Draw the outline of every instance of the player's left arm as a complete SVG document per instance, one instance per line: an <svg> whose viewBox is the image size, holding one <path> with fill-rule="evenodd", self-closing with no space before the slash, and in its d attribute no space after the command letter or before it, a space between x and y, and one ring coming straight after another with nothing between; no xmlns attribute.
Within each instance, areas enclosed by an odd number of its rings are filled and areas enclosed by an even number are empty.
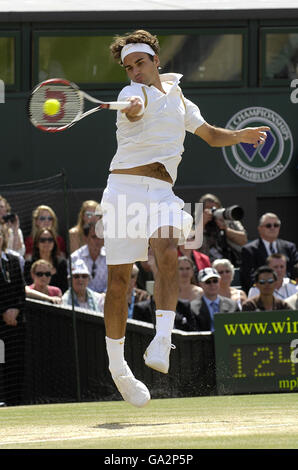
<svg viewBox="0 0 298 470"><path fill-rule="evenodd" d="M231 130L222 128L218 128L209 124L205 122L205 123L200 126L196 129L195 134L200 137L207 142L210 146L215 147L221 147L234 145L240 143L245 143L252 144L255 148L264 143L267 137L266 131L270 131L270 128L266 126L256 127L248 127L243 129L237 130Z"/></svg>

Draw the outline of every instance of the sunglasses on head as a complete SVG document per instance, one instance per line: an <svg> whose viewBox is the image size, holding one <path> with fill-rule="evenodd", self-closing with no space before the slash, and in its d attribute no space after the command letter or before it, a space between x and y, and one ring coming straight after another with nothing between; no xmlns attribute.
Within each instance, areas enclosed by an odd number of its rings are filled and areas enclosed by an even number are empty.
<svg viewBox="0 0 298 470"><path fill-rule="evenodd" d="M205 281L206 284L210 284L212 283L217 284L219 282L218 278L212 278L214 279L209 279Z"/></svg>
<svg viewBox="0 0 298 470"><path fill-rule="evenodd" d="M86 279L90 276L87 274L73 274L73 278L76 279L83 278L81 279Z"/></svg>
<svg viewBox="0 0 298 470"><path fill-rule="evenodd" d="M44 277L42 276L51 277L51 272L49 271L45 272L35 272L35 275L39 277Z"/></svg>
<svg viewBox="0 0 298 470"><path fill-rule="evenodd" d="M53 217L51 216L40 216L39 215L38 220L43 221L47 221L45 220L52 221L53 219Z"/></svg>
<svg viewBox="0 0 298 470"><path fill-rule="evenodd" d="M227 273L231 273L231 271L227 269L226 270L218 271L217 269L217 272L221 275L224 273L229 274Z"/></svg>
<svg viewBox="0 0 298 470"><path fill-rule="evenodd" d="M39 240L40 243L50 242L54 242L54 238L52 237L41 237Z"/></svg>
<svg viewBox="0 0 298 470"><path fill-rule="evenodd" d="M276 281L272 278L266 280L262 279L257 281L258 283L262 285L267 284L271 284L275 282Z"/></svg>
<svg viewBox="0 0 298 470"><path fill-rule="evenodd" d="M280 223L268 223L263 225L267 228L272 228L272 227L276 228L280 227Z"/></svg>

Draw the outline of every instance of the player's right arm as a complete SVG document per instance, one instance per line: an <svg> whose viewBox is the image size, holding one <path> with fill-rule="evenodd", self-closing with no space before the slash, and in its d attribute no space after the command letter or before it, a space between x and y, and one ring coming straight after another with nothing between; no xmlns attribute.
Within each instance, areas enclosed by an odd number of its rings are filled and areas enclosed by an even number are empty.
<svg viewBox="0 0 298 470"><path fill-rule="evenodd" d="M132 96L128 98L127 97L128 105L127 107L120 111L125 114L127 118L130 122L134 122L138 121L143 118L144 110L144 103L141 97L137 96Z"/></svg>

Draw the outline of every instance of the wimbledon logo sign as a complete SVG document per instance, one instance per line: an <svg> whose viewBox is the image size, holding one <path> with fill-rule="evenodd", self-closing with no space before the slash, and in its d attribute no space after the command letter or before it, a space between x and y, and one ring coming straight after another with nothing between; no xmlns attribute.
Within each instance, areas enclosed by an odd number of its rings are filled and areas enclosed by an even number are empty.
<svg viewBox="0 0 298 470"><path fill-rule="evenodd" d="M269 126L271 130L267 134L267 138L264 144L255 149L252 145L243 143L232 146L223 148L223 153L226 161L231 170L242 179L255 183L262 183L270 181L278 177L285 171L291 160L293 152L293 140L291 132L286 122L275 112L269 109L261 107L251 107L242 110L233 116L227 124L226 128L234 130L239 130L245 127L250 127Z"/></svg>

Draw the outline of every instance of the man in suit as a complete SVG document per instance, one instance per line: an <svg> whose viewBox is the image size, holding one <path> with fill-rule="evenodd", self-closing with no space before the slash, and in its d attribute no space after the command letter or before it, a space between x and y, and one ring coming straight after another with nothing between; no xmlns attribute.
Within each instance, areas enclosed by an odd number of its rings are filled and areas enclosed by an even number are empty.
<svg viewBox="0 0 298 470"><path fill-rule="evenodd" d="M298 262L298 252L294 243L284 240L278 238L280 230L281 223L277 215L273 213L265 213L260 219L258 227L259 238L252 241L243 246L241 252L241 257L242 259L240 271L241 284L244 290L248 292L253 283L253 275L256 269L261 266L266 264L267 257L274 253L280 253L285 255L287 259L287 273L288 277L292 277L293 269L294 265Z"/></svg>
<svg viewBox="0 0 298 470"><path fill-rule="evenodd" d="M239 311L239 308L237 302L225 297L219 295L219 282L220 276L214 268L206 268L199 271L198 280L200 285L203 289L204 293L202 297L196 299L191 302L191 310L196 315L197 331L214 331L214 313L229 313Z"/></svg>
<svg viewBox="0 0 298 470"><path fill-rule="evenodd" d="M25 304L25 286L21 269L18 257L7 252L7 246L8 236L6 227L0 224L0 339L5 347L5 362L0 364L0 402L5 402L10 405L17 405L21 403L22 393L24 362L24 325L22 311Z"/></svg>

